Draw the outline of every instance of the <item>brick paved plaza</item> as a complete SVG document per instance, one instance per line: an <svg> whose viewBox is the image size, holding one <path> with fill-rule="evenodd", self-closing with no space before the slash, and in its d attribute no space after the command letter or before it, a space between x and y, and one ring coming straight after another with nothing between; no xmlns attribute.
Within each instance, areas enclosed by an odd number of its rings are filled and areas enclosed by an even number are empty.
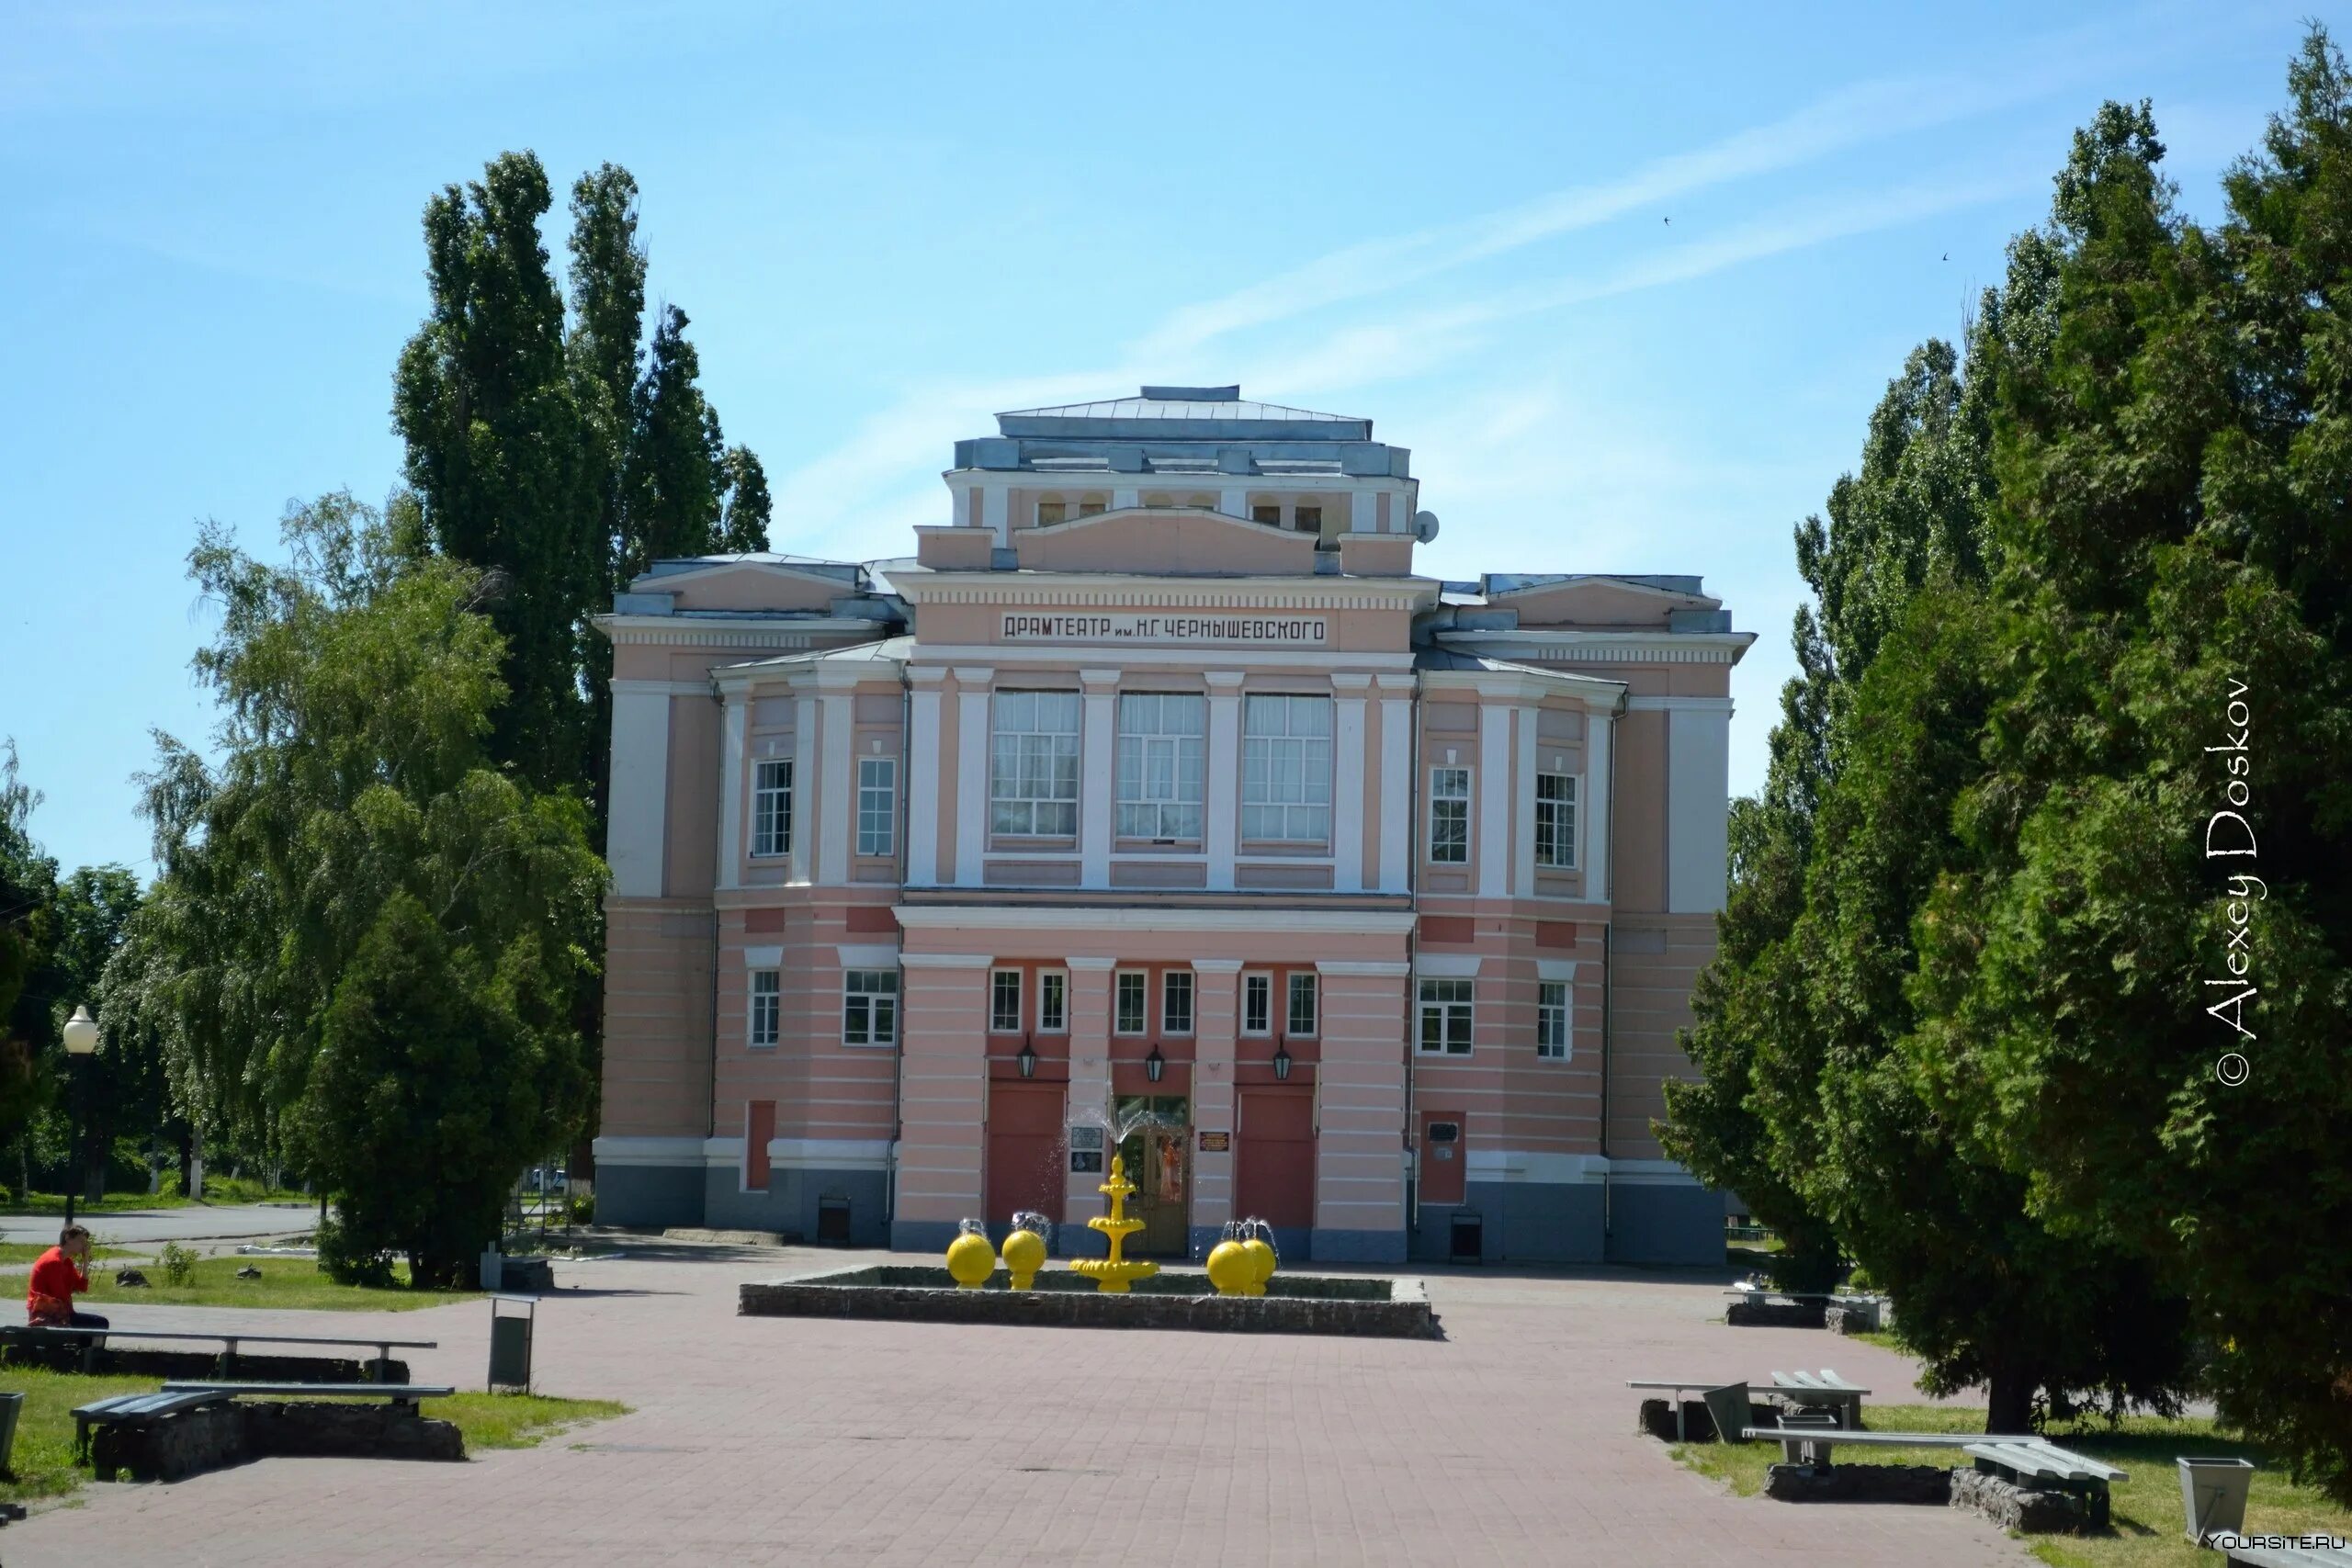
<svg viewBox="0 0 2352 1568"><path fill-rule="evenodd" d="M619 1398L635 1413L521 1451L487 1453L462 1466L276 1459L167 1486L99 1485L0 1536L8 1567L424 1563L1493 1562L1958 1565L2027 1562L2026 1551L1975 1517L1939 1508L1791 1506L1730 1496L1635 1434L1627 1377L1713 1372L1726 1379L1825 1362L1890 1397L1913 1398L1901 1358L1817 1332L1725 1327L1719 1281L1616 1272L1573 1279L1435 1272L1428 1282L1448 1337L1430 1342L737 1318L737 1282L842 1261L842 1253L712 1253L560 1266L562 1291L541 1306L537 1380L542 1393ZM381 1322L441 1347L413 1355L416 1377L481 1386L489 1307L471 1303L404 1315L239 1314L342 1335ZM199 1312L153 1307L136 1320L161 1328Z"/></svg>

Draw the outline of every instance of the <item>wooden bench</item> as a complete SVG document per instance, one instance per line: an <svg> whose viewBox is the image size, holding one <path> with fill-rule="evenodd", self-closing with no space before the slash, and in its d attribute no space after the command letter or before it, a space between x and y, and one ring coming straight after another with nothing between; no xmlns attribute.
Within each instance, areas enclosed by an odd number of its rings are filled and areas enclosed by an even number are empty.
<svg viewBox="0 0 2352 1568"><path fill-rule="evenodd" d="M1986 1439L1963 1448L1980 1470L1988 1470L2012 1482L2033 1483L2044 1480L2055 1481L2057 1488L2083 1498L2092 1526L2103 1529L2109 1525L2109 1482L2129 1480L2127 1472L2098 1461L2054 1447L2042 1439Z"/></svg>
<svg viewBox="0 0 2352 1568"><path fill-rule="evenodd" d="M2330 1546L2265 1546L2238 1544L2221 1548L2232 1568L2352 1568L2352 1550Z"/></svg>
<svg viewBox="0 0 2352 1568"><path fill-rule="evenodd" d="M74 1462L87 1461L94 1429L109 1426L144 1427L179 1412L227 1402L224 1394L198 1391L171 1391L155 1393L118 1395L76 1407L71 1413L75 1423Z"/></svg>
<svg viewBox="0 0 2352 1568"><path fill-rule="evenodd" d="M130 1341L198 1341L222 1345L215 1371L223 1378L232 1374L239 1346L243 1343L372 1348L378 1352L371 1370L379 1382L388 1370L392 1348L437 1348L435 1341L402 1341L386 1338L349 1338L248 1333L218 1333L146 1330L118 1326L105 1328L0 1325L0 1347L18 1344L71 1346L84 1350L84 1371L95 1371L95 1354L111 1339Z"/></svg>
<svg viewBox="0 0 2352 1568"><path fill-rule="evenodd" d="M1826 1405L1837 1410L1841 1427L1860 1427L1862 1399L1872 1392L1842 1379L1828 1368L1816 1374L1801 1371L1792 1373L1775 1371L1771 1373L1772 1388L1763 1392L1802 1405Z"/></svg>
<svg viewBox="0 0 2352 1568"><path fill-rule="evenodd" d="M363 1383L274 1383L185 1382L177 1381L164 1383L164 1393L204 1396L218 1400L251 1396L285 1400L307 1400L320 1398L379 1398L397 1407L413 1407L420 1399L450 1397L457 1391L450 1385Z"/></svg>

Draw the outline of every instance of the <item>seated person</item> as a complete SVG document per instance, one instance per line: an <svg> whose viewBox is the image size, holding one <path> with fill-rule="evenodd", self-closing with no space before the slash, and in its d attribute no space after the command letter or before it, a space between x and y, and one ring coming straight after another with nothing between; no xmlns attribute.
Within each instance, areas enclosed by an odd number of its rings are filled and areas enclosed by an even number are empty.
<svg viewBox="0 0 2352 1568"><path fill-rule="evenodd" d="M108 1328L107 1318L74 1309L73 1295L91 1288L81 1266L89 1259L92 1243L89 1231L75 1224L62 1229L58 1246L44 1252L34 1264L28 1280L28 1323L35 1326Z"/></svg>

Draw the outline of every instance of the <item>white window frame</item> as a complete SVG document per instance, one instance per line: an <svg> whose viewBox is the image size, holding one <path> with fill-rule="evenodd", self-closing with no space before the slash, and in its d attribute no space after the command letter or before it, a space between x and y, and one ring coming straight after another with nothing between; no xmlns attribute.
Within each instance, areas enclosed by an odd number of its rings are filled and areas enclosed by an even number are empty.
<svg viewBox="0 0 2352 1568"><path fill-rule="evenodd" d="M1193 972L1188 969L1170 969L1163 972L1161 981L1160 1033L1165 1036L1189 1037L1193 1033L1196 1021L1197 989ZM1177 1000L1182 996L1182 1024L1178 1021Z"/></svg>
<svg viewBox="0 0 2352 1568"><path fill-rule="evenodd" d="M1121 693L1117 700L1115 739L1115 830L1117 838L1195 845L1202 840L1205 802L1206 761L1206 698L1196 693ZM1195 727L1188 730L1169 728L1171 713L1190 715Z"/></svg>
<svg viewBox="0 0 2352 1568"><path fill-rule="evenodd" d="M1435 864L1465 865L1469 863L1471 802L1473 792L1472 770L1464 765L1441 764L1430 768L1429 777L1429 860Z"/></svg>
<svg viewBox="0 0 2352 1568"><path fill-rule="evenodd" d="M897 758L885 756L866 756L857 760L857 855L887 857L894 855L897 801Z"/></svg>
<svg viewBox="0 0 2352 1568"><path fill-rule="evenodd" d="M842 1044L855 1048L894 1049L899 1042L900 976L897 969L848 969L843 971L842 988ZM863 1019L862 1027L852 1026L854 1019Z"/></svg>
<svg viewBox="0 0 2352 1568"><path fill-rule="evenodd" d="M748 970L746 1027L747 1048L758 1050L775 1049L779 1043L781 1032L781 998L780 969L763 967Z"/></svg>
<svg viewBox="0 0 2352 1568"><path fill-rule="evenodd" d="M1575 870L1578 867L1577 842L1581 797L1581 775L1556 770L1539 771L1535 783L1533 836L1535 864L1545 869ZM1544 795L1544 784L1555 779L1566 784L1565 797L1547 801ZM1546 837L1550 838L1551 858L1545 858Z"/></svg>
<svg viewBox="0 0 2352 1568"><path fill-rule="evenodd" d="M1329 696L1310 694L1270 693L1244 694L1240 837L1244 841L1327 846L1331 839L1335 705ZM1297 728L1304 714L1320 713L1320 731ZM1279 728L1269 721L1275 713L1281 716Z"/></svg>
<svg viewBox="0 0 2352 1568"><path fill-rule="evenodd" d="M1289 973L1283 987L1283 1035L1290 1038L1319 1038L1320 1017L1319 974L1312 970L1294 970ZM1302 990L1306 999L1307 1028L1297 1028L1298 1002Z"/></svg>
<svg viewBox="0 0 2352 1568"><path fill-rule="evenodd" d="M1012 1034L1021 1032L1025 1013L1024 976L1018 968L997 968L990 971L989 1012L989 1032L996 1034ZM1009 992L1011 1005L1011 1022L1004 1022L1003 1007Z"/></svg>
<svg viewBox="0 0 2352 1568"><path fill-rule="evenodd" d="M795 801L792 759L756 759L752 764L752 858L781 858L790 853ZM771 784L771 769L778 782Z"/></svg>
<svg viewBox="0 0 2352 1568"><path fill-rule="evenodd" d="M1240 1001L1240 1034L1259 1038L1273 1032L1273 976L1271 971L1250 971L1243 974ZM1262 1020L1254 1026L1250 1022L1250 996L1253 988L1258 989L1262 1006Z"/></svg>
<svg viewBox="0 0 2352 1568"><path fill-rule="evenodd" d="M1536 1055L1540 1060L1565 1062L1572 1059L1572 983L1566 980L1544 980L1538 982Z"/></svg>
<svg viewBox="0 0 2352 1568"><path fill-rule="evenodd" d="M1074 690L1000 690L993 694L989 757L989 823L992 835L1004 838L1072 840L1077 837L1081 761L1082 703ZM1047 721L1066 716L1067 728Z"/></svg>
<svg viewBox="0 0 2352 1568"><path fill-rule="evenodd" d="M1069 1032L1069 978L1066 971L1057 969L1040 970L1037 976L1036 1031L1041 1033L1062 1034Z"/></svg>
<svg viewBox="0 0 2352 1568"><path fill-rule="evenodd" d="M1417 1055L1448 1057L1468 1056L1474 1053L1476 1022L1475 979L1423 976L1417 982L1417 1025L1414 1043ZM1439 1042L1434 1047L1428 1041L1432 1016L1439 1021Z"/></svg>
<svg viewBox="0 0 2352 1568"><path fill-rule="evenodd" d="M1113 1032L1128 1037L1140 1036L1148 1032L1150 1016L1148 974L1142 970L1120 970L1114 972L1113 987ZM1135 1027L1126 1027L1125 1003L1130 988L1130 981L1136 1002Z"/></svg>

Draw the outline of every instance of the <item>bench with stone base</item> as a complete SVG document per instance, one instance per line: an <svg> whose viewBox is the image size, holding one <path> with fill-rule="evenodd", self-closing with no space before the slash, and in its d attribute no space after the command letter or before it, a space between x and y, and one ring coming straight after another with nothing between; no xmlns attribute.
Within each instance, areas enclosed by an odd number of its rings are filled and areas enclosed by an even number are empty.
<svg viewBox="0 0 2352 1568"><path fill-rule="evenodd" d="M59 1326L0 1325L0 1360L44 1366L55 1371L191 1378L206 1374L227 1379L241 1372L288 1381L401 1382L409 1377L408 1364L391 1358L393 1348L435 1348L437 1342L353 1337L331 1337L235 1332L223 1333L148 1330L117 1325L103 1329ZM299 1356L253 1356L240 1348L253 1344L374 1348L373 1360ZM196 1342L220 1346L216 1354L117 1348L113 1342Z"/></svg>
<svg viewBox="0 0 2352 1568"><path fill-rule="evenodd" d="M126 1470L136 1480L171 1481L252 1459L277 1456L463 1459L462 1437L454 1424L420 1416L417 1401L453 1394L452 1386L417 1384L167 1383L161 1393L96 1401L76 1409L77 1459L86 1457L98 1479L109 1480Z"/></svg>
<svg viewBox="0 0 2352 1568"><path fill-rule="evenodd" d="M2231 1568L2352 1568L2352 1550L2330 1546L2256 1545L2240 1543L2213 1549L2223 1551Z"/></svg>
<svg viewBox="0 0 2352 1568"><path fill-rule="evenodd" d="M2008 1528L2030 1531L2069 1529L2080 1524L2104 1529L2109 1521L2109 1483L2129 1480L2127 1472L2059 1448L2038 1437L1943 1433L1905 1433L1836 1429L1815 1426L1776 1427L1746 1427L1745 1439L1781 1442L1785 1462L1774 1470L1803 1471L1816 1478L1832 1471L1831 1451L1835 1447L1957 1448L1975 1461L1973 1472L1953 1472L1949 1497L1953 1506L1971 1506ZM1770 1488L1773 1495L1795 1495L1799 1493Z"/></svg>

